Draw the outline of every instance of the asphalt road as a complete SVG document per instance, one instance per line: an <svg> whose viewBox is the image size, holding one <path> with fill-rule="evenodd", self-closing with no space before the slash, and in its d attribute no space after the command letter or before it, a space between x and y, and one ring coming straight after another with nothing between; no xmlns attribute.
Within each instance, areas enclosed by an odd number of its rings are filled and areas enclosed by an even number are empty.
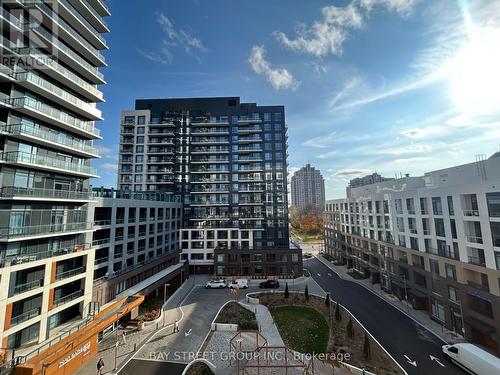
<svg viewBox="0 0 500 375"><path fill-rule="evenodd" d="M333 271L316 258L312 258L304 263L304 267L310 271L311 275L324 290L331 293L332 299L345 306L393 357L405 370L410 375L462 375L466 373L445 359L440 347L445 343L397 309L357 283L342 279ZM439 361L431 360L430 356L436 357Z"/></svg>

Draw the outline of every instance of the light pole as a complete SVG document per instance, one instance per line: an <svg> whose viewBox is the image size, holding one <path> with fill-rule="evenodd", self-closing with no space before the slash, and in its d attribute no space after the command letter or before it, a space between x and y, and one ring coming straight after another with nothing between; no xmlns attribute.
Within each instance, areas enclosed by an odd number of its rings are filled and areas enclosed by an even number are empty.
<svg viewBox="0 0 500 375"><path fill-rule="evenodd" d="M119 315L122 314L122 311L118 311L116 314L117 319L116 320L115 339L116 343L115 341L114 361L114 366L113 371L116 371L117 367L117 351L119 344L118 334L119 320Z"/></svg>
<svg viewBox="0 0 500 375"><path fill-rule="evenodd" d="M292 274L292 291L294 291L294 282L295 274L293 268L291 272Z"/></svg>
<svg viewBox="0 0 500 375"><path fill-rule="evenodd" d="M168 288L169 288L171 284L167 283L165 284L164 285L164 302L163 306L164 310L163 325L164 327L165 325L166 317L168 309L166 308L167 296Z"/></svg>

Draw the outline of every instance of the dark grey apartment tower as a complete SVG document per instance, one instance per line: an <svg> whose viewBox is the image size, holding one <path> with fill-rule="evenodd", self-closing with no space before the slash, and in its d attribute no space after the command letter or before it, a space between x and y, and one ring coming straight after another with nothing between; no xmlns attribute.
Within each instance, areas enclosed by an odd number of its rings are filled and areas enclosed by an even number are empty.
<svg viewBox="0 0 500 375"><path fill-rule="evenodd" d="M95 251L90 247L92 224L88 217L89 203L92 199L89 184L90 178L96 177L96 170L91 167L91 160L98 157L98 151L93 142L101 137L94 123L103 118L95 103L104 101L99 86L106 82L99 68L107 65L100 51L108 48L101 34L109 31L102 17L110 14L103 0L1 0L0 5L0 149L0 297L0 336L3 348L15 349L18 354L31 345L42 342L61 332L61 325L79 318L85 318L92 299L92 281Z"/></svg>
<svg viewBox="0 0 500 375"><path fill-rule="evenodd" d="M192 266L221 275L252 274L299 274L301 266L300 251L290 249L288 227L287 196L287 133L284 106L259 106L254 103L240 103L240 97L136 100L136 110L123 112L122 117L118 187L123 190L168 192L181 195L184 205L183 229L181 235L182 259L188 259Z"/></svg>

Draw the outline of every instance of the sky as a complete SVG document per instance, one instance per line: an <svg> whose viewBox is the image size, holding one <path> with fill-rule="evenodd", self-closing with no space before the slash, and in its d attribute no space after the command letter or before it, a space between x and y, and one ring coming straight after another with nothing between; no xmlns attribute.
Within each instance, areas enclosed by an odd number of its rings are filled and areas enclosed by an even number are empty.
<svg viewBox="0 0 500 375"><path fill-rule="evenodd" d="M390 177L404 173L414 176L430 171L475 161L478 155L491 156L500 146L500 0L167 0L107 0L112 16L106 19L111 31L107 36L109 50L104 52L108 65L103 71L107 84L101 87L107 102L98 105L106 119L98 124L104 138L97 143L102 158L94 162L101 178L93 181L94 186L116 186L116 178L121 110L133 109L136 98L155 98L239 96L243 102L255 102L261 105L285 105L289 139L289 173L309 163L320 169L325 179L327 200L345 196L345 187L350 179L374 172Z"/></svg>

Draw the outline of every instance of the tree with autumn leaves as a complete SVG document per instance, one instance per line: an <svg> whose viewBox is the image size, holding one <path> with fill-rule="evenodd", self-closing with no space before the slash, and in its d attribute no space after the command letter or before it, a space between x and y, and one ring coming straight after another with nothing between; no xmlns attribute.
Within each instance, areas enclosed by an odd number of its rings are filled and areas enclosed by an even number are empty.
<svg viewBox="0 0 500 375"><path fill-rule="evenodd" d="M312 235L321 235L323 232L323 211L319 208L313 205L309 205L304 208L300 209L293 207L290 210L290 221L292 228L295 232L299 234Z"/></svg>

